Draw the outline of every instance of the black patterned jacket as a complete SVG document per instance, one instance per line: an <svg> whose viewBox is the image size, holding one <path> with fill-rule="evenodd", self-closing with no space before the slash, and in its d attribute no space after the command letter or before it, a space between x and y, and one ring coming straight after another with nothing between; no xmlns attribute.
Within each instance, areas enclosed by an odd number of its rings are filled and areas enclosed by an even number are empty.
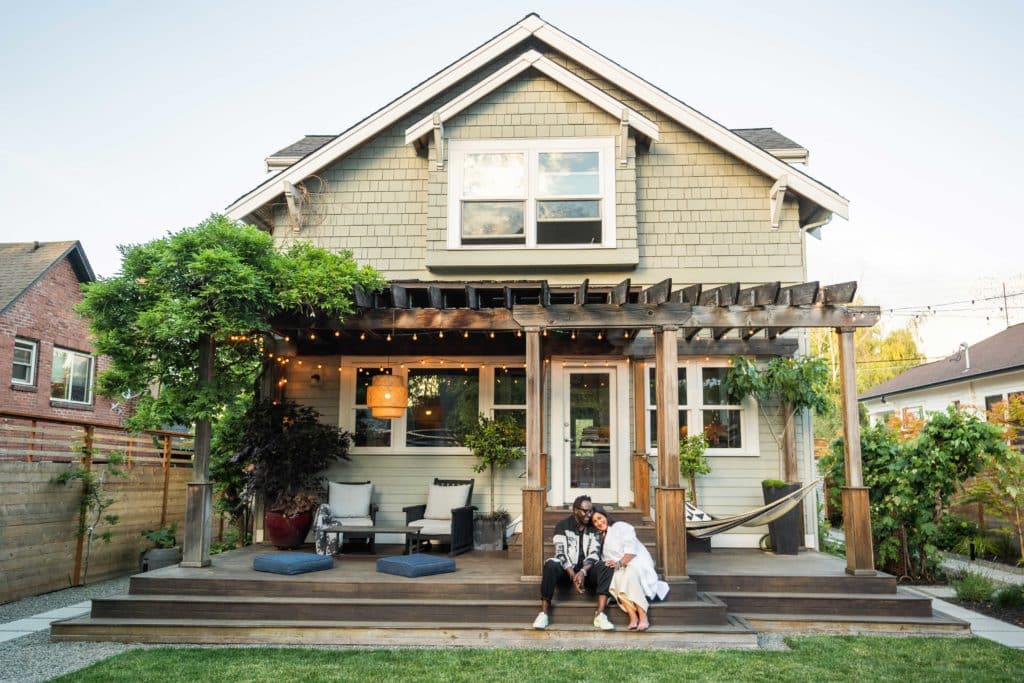
<svg viewBox="0 0 1024 683"><path fill-rule="evenodd" d="M586 525L581 531L574 517L570 516L556 525L553 536L555 559L566 569L571 567L575 570L580 569L584 564L593 565L600 561L600 536L592 525Z"/></svg>

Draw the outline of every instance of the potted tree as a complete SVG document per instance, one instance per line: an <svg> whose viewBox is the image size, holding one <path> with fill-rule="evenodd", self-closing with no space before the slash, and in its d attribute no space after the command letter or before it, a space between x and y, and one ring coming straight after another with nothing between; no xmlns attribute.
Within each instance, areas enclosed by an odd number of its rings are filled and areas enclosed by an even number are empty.
<svg viewBox="0 0 1024 683"><path fill-rule="evenodd" d="M510 521L509 513L495 505L495 470L506 468L524 455L525 436L522 427L513 419L509 417L493 420L478 414L476 421L467 428L462 430L461 443L472 450L478 461L474 468L475 472L489 471L490 496L490 513L476 515L474 527L474 548L478 550L502 550L505 543L505 531Z"/></svg>
<svg viewBox="0 0 1024 683"><path fill-rule="evenodd" d="M351 443L351 434L318 421L319 413L313 409L288 401L277 402L265 400L252 405L246 414L244 436L239 450L232 459L246 471L245 493L248 497L261 496L264 506L264 526L269 542L278 548L294 548L302 544L309 531L314 511L324 490L324 472L331 464L340 460L349 460L348 453Z"/></svg>
<svg viewBox="0 0 1024 683"><path fill-rule="evenodd" d="M178 528L178 521L173 521L170 525L154 530L147 529L140 533L152 546L140 555L140 570L144 572L180 563L182 558L181 550L177 545L176 535Z"/></svg>

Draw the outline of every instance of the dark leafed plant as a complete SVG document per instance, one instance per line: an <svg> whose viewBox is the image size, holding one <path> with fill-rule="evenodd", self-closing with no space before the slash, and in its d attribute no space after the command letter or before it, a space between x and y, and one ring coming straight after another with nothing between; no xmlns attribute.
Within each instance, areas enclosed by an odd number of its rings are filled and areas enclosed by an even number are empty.
<svg viewBox="0 0 1024 683"><path fill-rule="evenodd" d="M961 482L977 473L985 461L1006 448L999 428L951 407L945 412L931 414L916 435L905 440L898 432L883 424L862 430L861 443L864 485L870 489L872 531L876 556L881 567L900 577L923 579L932 577L939 561L937 542L941 539L940 522L952 496ZM836 485L829 488L837 493L845 483L843 439L833 442L830 452L818 462L821 469Z"/></svg>
<svg viewBox="0 0 1024 683"><path fill-rule="evenodd" d="M323 494L325 469L339 460L349 460L348 454L352 435L335 427L318 422L319 413L311 408L288 401L277 403L267 400L253 404L246 414L244 422L245 428L239 451L231 460L246 472L246 496L261 495L267 510L290 515L312 509Z"/></svg>
<svg viewBox="0 0 1024 683"><path fill-rule="evenodd" d="M478 415L476 422L460 429L460 442L472 451L479 462L473 467L475 472L489 471L491 514L496 512L494 489L495 485L495 470L506 468L524 455L525 433L522 427L512 418L504 418L493 420L482 415Z"/></svg>

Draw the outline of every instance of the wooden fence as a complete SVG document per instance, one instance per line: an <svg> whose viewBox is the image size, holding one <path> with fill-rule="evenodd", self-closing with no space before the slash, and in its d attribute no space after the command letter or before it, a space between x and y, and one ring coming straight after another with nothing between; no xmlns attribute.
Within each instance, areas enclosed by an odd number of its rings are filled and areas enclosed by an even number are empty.
<svg viewBox="0 0 1024 683"><path fill-rule="evenodd" d="M120 427L70 419L45 418L0 410L0 603L126 573L138 566L139 554L147 545L140 532L175 522L183 529L186 483L191 480L192 435L160 431L132 434ZM53 482L55 478L75 465L88 469L102 479L103 497L115 500L106 513L120 516L118 523L100 528L113 534L109 544L96 537L90 544L80 533L82 483L75 481L65 485ZM122 454L124 477L110 476L110 453Z"/></svg>

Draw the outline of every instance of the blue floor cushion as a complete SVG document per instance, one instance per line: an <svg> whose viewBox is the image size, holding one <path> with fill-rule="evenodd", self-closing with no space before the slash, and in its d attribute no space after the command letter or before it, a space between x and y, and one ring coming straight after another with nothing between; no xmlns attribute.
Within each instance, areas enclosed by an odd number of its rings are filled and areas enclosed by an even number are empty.
<svg viewBox="0 0 1024 683"><path fill-rule="evenodd" d="M379 558L376 565L377 571L412 578L456 571L456 565L454 559L421 553L417 553L409 555L393 556Z"/></svg>
<svg viewBox="0 0 1024 683"><path fill-rule="evenodd" d="M334 564L333 558L326 556L311 553L293 552L280 553L256 556L253 561L253 570L286 575L293 575L329 569L333 568Z"/></svg>

